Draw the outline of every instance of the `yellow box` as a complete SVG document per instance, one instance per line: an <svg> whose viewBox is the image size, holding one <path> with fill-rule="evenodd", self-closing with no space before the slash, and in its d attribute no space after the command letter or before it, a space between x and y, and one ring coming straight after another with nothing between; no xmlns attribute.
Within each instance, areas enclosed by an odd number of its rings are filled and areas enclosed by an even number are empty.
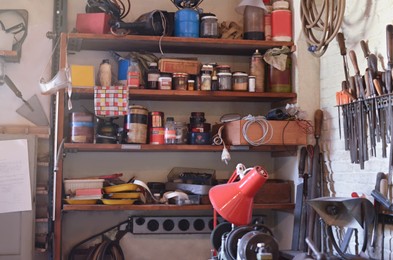
<svg viewBox="0 0 393 260"><path fill-rule="evenodd" d="M95 85L94 66L86 65L71 65L71 78L72 86L75 87L94 87Z"/></svg>

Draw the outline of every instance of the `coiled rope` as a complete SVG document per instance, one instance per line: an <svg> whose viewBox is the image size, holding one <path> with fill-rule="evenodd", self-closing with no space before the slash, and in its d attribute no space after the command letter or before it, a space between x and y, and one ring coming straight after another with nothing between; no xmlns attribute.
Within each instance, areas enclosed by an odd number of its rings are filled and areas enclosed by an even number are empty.
<svg viewBox="0 0 393 260"><path fill-rule="evenodd" d="M321 57L325 52L329 44L336 36L341 26L343 19L345 8L345 0L328 0L318 1L318 5L316 4L317 0L302 0L300 9L302 25L302 29L307 41L309 51L316 57Z"/></svg>

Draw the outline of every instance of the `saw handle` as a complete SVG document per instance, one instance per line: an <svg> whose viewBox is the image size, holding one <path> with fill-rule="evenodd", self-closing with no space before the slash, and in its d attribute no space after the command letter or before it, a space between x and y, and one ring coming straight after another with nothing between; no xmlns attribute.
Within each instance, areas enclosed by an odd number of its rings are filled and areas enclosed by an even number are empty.
<svg viewBox="0 0 393 260"><path fill-rule="evenodd" d="M314 128L315 126L314 133L316 139L317 139L321 136L321 132L323 116L323 111L319 109L315 111L314 118ZM313 156L318 156L316 155L315 155Z"/></svg>
<svg viewBox="0 0 393 260"><path fill-rule="evenodd" d="M358 65L357 59L355 51L351 50L350 49L349 56L350 57L355 73L355 74L360 75L360 71Z"/></svg>

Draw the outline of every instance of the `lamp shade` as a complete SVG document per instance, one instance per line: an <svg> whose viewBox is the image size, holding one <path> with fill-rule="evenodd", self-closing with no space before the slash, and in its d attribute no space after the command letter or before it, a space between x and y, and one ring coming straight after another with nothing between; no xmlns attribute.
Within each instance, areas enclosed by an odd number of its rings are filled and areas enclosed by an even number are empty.
<svg viewBox="0 0 393 260"><path fill-rule="evenodd" d="M217 185L211 188L209 192L209 198L213 207L219 215L229 222L237 226L246 225L250 223L252 217L253 199L255 195L268 178L267 172L261 166L255 166L239 181L225 184Z"/></svg>

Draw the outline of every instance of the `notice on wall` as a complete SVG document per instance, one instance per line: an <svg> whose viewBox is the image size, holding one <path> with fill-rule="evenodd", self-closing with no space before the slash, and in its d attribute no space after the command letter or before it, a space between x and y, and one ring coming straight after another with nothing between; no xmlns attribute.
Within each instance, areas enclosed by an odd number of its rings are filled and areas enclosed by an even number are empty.
<svg viewBox="0 0 393 260"><path fill-rule="evenodd" d="M32 210L32 206L31 189L29 167L28 144L26 139L18 139L16 140L8 140L0 141L0 213L24 211Z"/></svg>

